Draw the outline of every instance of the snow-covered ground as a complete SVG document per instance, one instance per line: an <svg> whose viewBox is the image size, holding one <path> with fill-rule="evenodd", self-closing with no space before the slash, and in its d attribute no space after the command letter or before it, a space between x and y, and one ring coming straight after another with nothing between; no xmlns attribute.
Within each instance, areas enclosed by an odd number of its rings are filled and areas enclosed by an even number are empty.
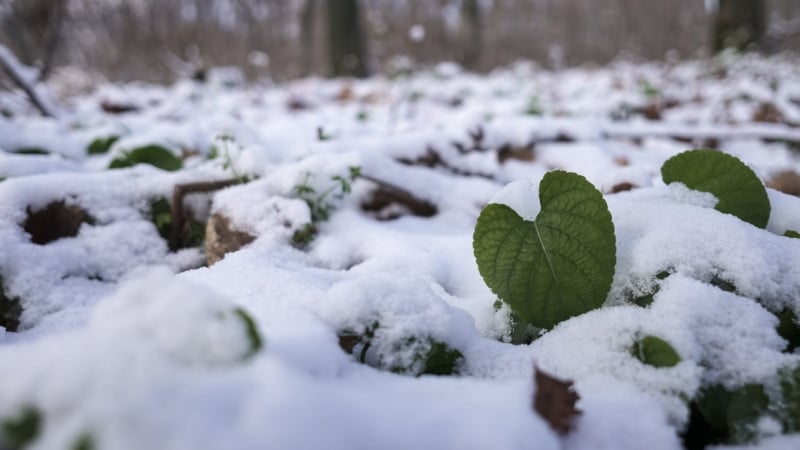
<svg viewBox="0 0 800 450"><path fill-rule="evenodd" d="M65 116L55 121L22 114L0 119L0 318L10 329L21 306L17 332L0 330L0 423L16 423L27 414L39 417L38 433L27 448L166 449L681 449L681 434L690 422L690 403L704 387L760 384L775 402L779 370L800 364L776 330L779 310L800 315L800 240L782 236L788 230L800 231L800 199L768 189L772 210L767 230L712 209L714 200L660 180L663 161L692 147L712 145L741 159L771 186L782 172L800 172L800 65L795 58L742 58L726 61L628 65L551 73L523 64L485 76L467 74L448 64L411 76L353 82L310 79L276 87L240 86L212 77L209 83L182 82L172 86L102 85L91 95L70 99ZM528 179L533 203L540 178L553 168L580 173L604 193L613 219L618 250L615 274L605 307L565 321L528 344L511 344L510 308L499 306L478 272L471 241L480 210L509 182ZM233 179L249 181L219 190L187 195L186 204L199 224L214 216L253 241L207 268L202 246L172 251L152 219L155 199L170 199L175 185ZM574 381L580 412L567 435L558 434L534 409L534 366L556 377ZM182 160L182 170L167 172L146 164L107 171L110 162L139 146L160 144ZM671 343L682 361L670 368L648 366L631 355L630 347L642 335L655 335ZM800 448L800 438L765 412L745 446L774 449ZM458 356L453 376L423 375L425 354L441 344ZM38 216L52 233L60 220L73 221L78 234L38 244L31 218L56 203L55 212ZM662 281L650 307L630 303L650 290L655 276L666 269L675 273ZM107 153L86 154L92 140L118 136ZM292 241L313 219L316 232L305 246ZM330 217L319 219L308 203L329 190L320 202ZM6 95L0 105L14 111L20 103Z"/></svg>

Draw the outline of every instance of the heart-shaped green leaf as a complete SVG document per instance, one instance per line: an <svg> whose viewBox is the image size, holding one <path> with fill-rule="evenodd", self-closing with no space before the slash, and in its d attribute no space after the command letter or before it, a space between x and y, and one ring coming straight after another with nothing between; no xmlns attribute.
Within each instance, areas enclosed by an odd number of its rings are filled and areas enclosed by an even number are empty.
<svg viewBox="0 0 800 450"><path fill-rule="evenodd" d="M175 171L181 169L182 165L182 161L171 152L163 147L156 145L149 145L137 148L123 154L111 161L109 168L112 169L130 167L140 163L149 164L167 171Z"/></svg>
<svg viewBox="0 0 800 450"><path fill-rule="evenodd" d="M523 319L536 327L548 329L569 318L600 307L608 294L614 274L616 259L616 243L612 218L602 194L581 175L562 171L553 171L545 175L538 187L541 209L534 222L524 220L509 206L491 203L482 212L478 219L473 238L473 246L479 270L487 285Z"/></svg>
<svg viewBox="0 0 800 450"><path fill-rule="evenodd" d="M676 365L680 362L680 356L669 343L657 337L648 335L634 343L631 349L632 354L643 363L660 368L672 367Z"/></svg>
<svg viewBox="0 0 800 450"><path fill-rule="evenodd" d="M721 212L731 214L760 228L765 228L770 217L770 204L765 188L755 173L738 158L725 153L709 149L699 149L681 153L667 160L661 168L662 176L665 183L679 182L693 190L711 193L719 200L715 208Z"/></svg>

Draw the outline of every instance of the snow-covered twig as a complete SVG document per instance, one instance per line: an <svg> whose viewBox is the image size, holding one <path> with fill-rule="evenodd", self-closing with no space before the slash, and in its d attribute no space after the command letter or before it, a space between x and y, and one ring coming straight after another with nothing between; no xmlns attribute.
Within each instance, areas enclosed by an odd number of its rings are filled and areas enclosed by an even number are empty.
<svg viewBox="0 0 800 450"><path fill-rule="evenodd" d="M27 95L31 101L42 114L49 117L56 117L60 115L60 109L38 81L39 75L38 70L22 64L14 54L4 45L0 43L0 65L10 77Z"/></svg>

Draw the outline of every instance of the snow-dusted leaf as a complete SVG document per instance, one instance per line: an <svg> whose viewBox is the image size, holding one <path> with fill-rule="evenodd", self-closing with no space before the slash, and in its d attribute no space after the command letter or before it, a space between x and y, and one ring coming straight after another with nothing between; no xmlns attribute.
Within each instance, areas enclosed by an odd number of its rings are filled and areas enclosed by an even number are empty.
<svg viewBox="0 0 800 450"><path fill-rule="evenodd" d="M175 171L182 168L182 161L171 152L165 148L158 145L148 145L128 151L111 161L109 168L113 169L129 167L142 163L149 164L167 171Z"/></svg>
<svg viewBox="0 0 800 450"><path fill-rule="evenodd" d="M119 138L119 136L113 135L112 136L102 137L98 137L91 141L87 148L87 153L90 155L103 154L108 152L111 147Z"/></svg>
<svg viewBox="0 0 800 450"><path fill-rule="evenodd" d="M507 205L491 204L484 209L478 219L473 238L473 246L479 270L487 285L523 319L536 327L549 329L564 320L600 307L605 300L613 278L616 260L616 242L613 223L607 205L600 192L582 176L564 171L554 171L545 175L540 184L539 194L541 210L534 221L526 221Z"/></svg>
<svg viewBox="0 0 800 450"><path fill-rule="evenodd" d="M679 363L681 359L679 355L669 343L657 337L649 335L635 342L631 350L632 354L643 363L656 367L661 368L673 367Z"/></svg>
<svg viewBox="0 0 800 450"><path fill-rule="evenodd" d="M731 155L711 149L699 149L681 153L667 160L661 168L662 176L665 183L679 182L693 190L712 193L718 200L715 210L734 215L745 221L764 229L770 217L770 205L765 188L755 173L739 159Z"/></svg>
<svg viewBox="0 0 800 450"><path fill-rule="evenodd" d="M800 232L795 231L791 230L787 230L784 234L785 237L796 238L800 239Z"/></svg>
<svg viewBox="0 0 800 450"><path fill-rule="evenodd" d="M787 432L794 433L800 432L800 365L795 365L795 368L786 368L780 371L780 388L782 400L781 405L781 419Z"/></svg>
<svg viewBox="0 0 800 450"><path fill-rule="evenodd" d="M20 449L25 448L35 440L40 433L42 419L39 411L32 408L26 408L19 416L5 420L0 423L0 449Z"/></svg>
<svg viewBox="0 0 800 450"><path fill-rule="evenodd" d="M720 443L739 444L751 441L757 435L757 424L767 411L769 406L769 400L762 385L756 384L747 384L731 390L719 385L710 386L704 389L695 401L695 406L700 415L695 421L703 422L694 425L704 431L702 436L706 443Z"/></svg>

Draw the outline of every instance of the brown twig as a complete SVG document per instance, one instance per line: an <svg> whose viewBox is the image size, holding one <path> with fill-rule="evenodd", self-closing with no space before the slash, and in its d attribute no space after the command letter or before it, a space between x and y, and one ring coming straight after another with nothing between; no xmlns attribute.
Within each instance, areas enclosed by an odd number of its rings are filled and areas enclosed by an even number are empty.
<svg viewBox="0 0 800 450"><path fill-rule="evenodd" d="M238 178L217 181L188 183L175 185L173 192L171 207L171 212L172 226L169 245L171 250L176 250L179 246L181 239L181 235L185 221L183 203L184 198L187 194L201 192L209 192L217 190L237 184L241 182Z"/></svg>

